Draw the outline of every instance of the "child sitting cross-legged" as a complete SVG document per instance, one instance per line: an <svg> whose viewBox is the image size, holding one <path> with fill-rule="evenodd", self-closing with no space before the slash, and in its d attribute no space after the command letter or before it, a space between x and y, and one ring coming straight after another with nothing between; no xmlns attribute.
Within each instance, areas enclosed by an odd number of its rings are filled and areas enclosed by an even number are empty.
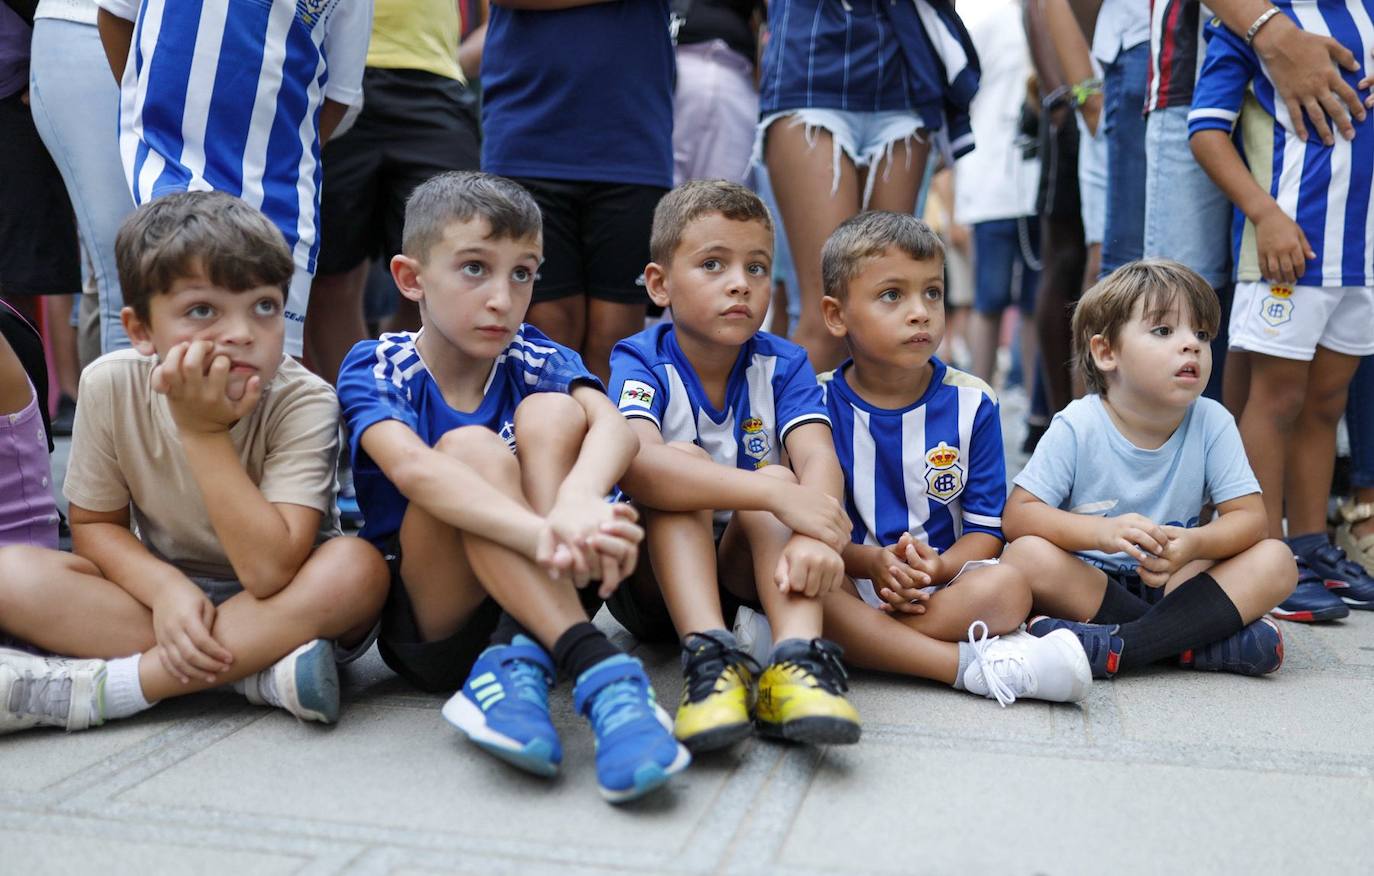
<svg viewBox="0 0 1374 876"><path fill-rule="evenodd" d="M844 222L822 249L823 307L828 330L845 341L851 355L825 384L836 449L845 473L845 497L854 529L843 553L848 580L823 600L825 633L840 644L855 665L936 680L1007 705L1021 697L1075 702L1086 696L1091 680L1089 666L1072 634L1061 632L1039 639L1017 631L1031 607L1031 589L1023 572L995 562L1002 549L1001 516L1007 487L997 401L984 381L948 366L933 355L944 334L944 251L939 238L919 219L898 213L867 212Z"/></svg>
<svg viewBox="0 0 1374 876"><path fill-rule="evenodd" d="M1083 295L1072 318L1077 360L1091 393L1056 415L1025 469L1019 474L1003 515L1004 529L1012 539L1001 561L1022 571L1031 581L1036 614L1027 630L1038 637L1065 628L1079 637L1096 678L1170 659L1194 669L1260 675L1278 670L1283 658L1282 636L1265 615L1293 591L1298 573L1291 551L1282 541L1266 538L1266 511L1232 416L1218 403L1200 396L1211 371L1210 340L1221 314L1215 292L1200 276L1178 263L1146 259L1122 266ZM1216 509L1210 522L1202 518L1206 504Z"/></svg>
<svg viewBox="0 0 1374 876"><path fill-rule="evenodd" d="M387 572L379 552L362 540L337 536L332 512L339 404L330 386L284 354L284 299L294 268L282 235L260 212L227 193L190 192L167 195L143 205L127 219L116 240L116 258L126 303L121 319L134 348L99 357L83 373L66 480L74 554L23 545L0 549L0 631L59 658L0 648L0 733L46 724L75 731L138 713L160 700L231 683L254 702L278 706L303 719L332 723L340 711L334 640L344 661L369 648L385 592Z"/></svg>

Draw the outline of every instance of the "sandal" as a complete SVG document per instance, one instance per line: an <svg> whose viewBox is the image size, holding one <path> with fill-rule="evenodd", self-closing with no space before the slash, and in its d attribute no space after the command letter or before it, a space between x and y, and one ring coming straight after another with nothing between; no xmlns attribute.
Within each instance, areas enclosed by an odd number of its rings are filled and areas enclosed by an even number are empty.
<svg viewBox="0 0 1374 876"><path fill-rule="evenodd" d="M1353 532L1354 525L1374 518L1374 502L1356 503L1340 503L1339 512L1343 522L1336 528L1335 543L1345 551L1348 557L1357 562L1370 574L1374 574L1374 533L1358 537Z"/></svg>

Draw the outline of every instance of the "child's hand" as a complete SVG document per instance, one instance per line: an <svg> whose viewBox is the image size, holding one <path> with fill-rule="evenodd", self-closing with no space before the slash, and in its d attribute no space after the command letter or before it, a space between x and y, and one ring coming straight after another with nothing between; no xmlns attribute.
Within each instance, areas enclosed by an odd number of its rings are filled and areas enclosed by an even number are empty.
<svg viewBox="0 0 1374 876"><path fill-rule="evenodd" d="M215 620L216 609L207 596L187 579L167 581L153 605L153 621L160 661L167 672L186 685L193 676L213 684L217 674L228 669L234 657L210 632Z"/></svg>
<svg viewBox="0 0 1374 876"><path fill-rule="evenodd" d="M1306 272L1306 261L1316 257L1302 230L1296 222L1275 205L1255 221L1256 239L1260 269L1264 278L1272 282L1288 284L1294 283Z"/></svg>
<svg viewBox="0 0 1374 876"><path fill-rule="evenodd" d="M774 582L783 593L792 593L809 598L820 597L841 586L844 576L844 563L839 553L826 544L804 535L794 533L784 548L775 570Z"/></svg>
<svg viewBox="0 0 1374 876"><path fill-rule="evenodd" d="M941 556L938 550L921 540L917 539L908 532L903 534L898 543L899 555L913 570L925 577L927 585L935 583L941 576L942 566Z"/></svg>
<svg viewBox="0 0 1374 876"><path fill-rule="evenodd" d="M210 433L227 431L235 422L251 412L261 398L262 388L260 376L252 375L245 383L242 397L236 400L228 396L228 380L231 364L229 357L221 354L210 359L214 346L210 341L181 342L172 347L152 372L152 387L165 395L174 421L181 432Z"/></svg>
<svg viewBox="0 0 1374 876"><path fill-rule="evenodd" d="M1183 527L1173 526L1162 526L1167 538L1163 553L1146 561L1141 563L1138 573L1142 582L1151 587L1163 587L1171 577L1186 565L1198 557L1193 531Z"/></svg>
<svg viewBox="0 0 1374 876"><path fill-rule="evenodd" d="M1132 513L1099 519L1096 543L1097 549L1108 554L1124 552L1142 565L1149 558L1162 556L1168 539L1162 527L1140 514Z"/></svg>
<svg viewBox="0 0 1374 876"><path fill-rule="evenodd" d="M1358 83L1357 89L1363 91L1371 89L1374 85L1374 73L1370 73ZM1374 108L1374 93L1365 97L1363 102L1366 108ZM1371 58L1374 58L1374 47L1371 50ZM1365 69L1369 70L1370 66Z"/></svg>
<svg viewBox="0 0 1374 876"><path fill-rule="evenodd" d="M630 518L616 520L609 524L603 524L600 531L589 539L589 546L592 552L591 562L594 570L593 580L599 580L598 596L604 600L613 595L619 584L633 573L639 557L639 550L645 531ZM625 505L629 510L634 511L631 506Z"/></svg>
<svg viewBox="0 0 1374 876"><path fill-rule="evenodd" d="M790 485L785 498L773 511L780 521L795 533L815 539L830 547L834 553L840 553L849 542L853 525L839 500L818 489L801 485Z"/></svg>
<svg viewBox="0 0 1374 876"><path fill-rule="evenodd" d="M638 515L633 506L623 503L609 503L599 496L561 494L546 519L546 532L541 536L535 560L555 580L568 573L579 588L608 573L613 576L612 586L633 570L635 560L624 557L628 550L637 555L638 546L643 537L643 531L636 523ZM629 567L622 575L619 571L627 562Z"/></svg>
<svg viewBox="0 0 1374 876"><path fill-rule="evenodd" d="M914 614L924 613L923 594L920 589L930 583L928 575L912 569L902 557L906 545L900 541L895 544L881 548L867 548L866 576L873 583L875 592L884 603L882 610Z"/></svg>

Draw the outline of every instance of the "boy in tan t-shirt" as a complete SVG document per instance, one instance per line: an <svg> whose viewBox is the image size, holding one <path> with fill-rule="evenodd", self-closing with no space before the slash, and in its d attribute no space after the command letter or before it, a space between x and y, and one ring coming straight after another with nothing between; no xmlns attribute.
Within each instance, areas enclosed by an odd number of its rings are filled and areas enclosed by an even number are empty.
<svg viewBox="0 0 1374 876"><path fill-rule="evenodd" d="M333 639L354 656L367 646L388 587L388 570L376 549L361 539L333 538L332 503L338 404L329 386L283 354L283 301L293 264L280 233L261 213L227 194L194 192L166 196L143 206L125 222L115 245L126 302L121 318L135 349L102 356L84 374L66 485L75 555L18 545L0 551L0 630L60 659L0 648L0 734L47 724L74 730L135 714L158 700L230 683L254 702L278 706L303 719L333 722L339 707Z"/></svg>

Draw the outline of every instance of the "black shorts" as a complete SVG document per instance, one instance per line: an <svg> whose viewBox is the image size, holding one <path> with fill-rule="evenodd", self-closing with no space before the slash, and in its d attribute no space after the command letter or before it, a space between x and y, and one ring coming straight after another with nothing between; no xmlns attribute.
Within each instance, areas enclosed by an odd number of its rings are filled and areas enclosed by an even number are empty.
<svg viewBox="0 0 1374 876"><path fill-rule="evenodd" d="M1124 588L1133 595L1139 598L1151 606L1153 606L1163 599L1165 592L1163 587L1151 587L1145 584L1136 574L1127 572L1105 572L1110 580L1114 581Z"/></svg>
<svg viewBox="0 0 1374 876"><path fill-rule="evenodd" d="M534 287L533 302L550 301L577 295L623 304L648 304L648 296L642 284L642 273L649 260L649 242L654 210L667 189L648 185L569 181L518 177L514 179L532 194L542 212L544 260Z"/></svg>
<svg viewBox="0 0 1374 876"><path fill-rule="evenodd" d="M322 154L321 231L317 273L326 274L349 271L365 260L400 253L405 202L416 186L441 172L478 169L480 162L480 131L475 96L459 81L418 70L366 68L363 82L364 106L351 129L326 145Z"/></svg>
<svg viewBox="0 0 1374 876"><path fill-rule="evenodd" d="M81 262L74 216L62 177L37 132L29 106L16 94L0 100L0 142L3 146L4 161L0 166L0 261L0 295L7 297L79 293L82 287Z"/></svg>
<svg viewBox="0 0 1374 876"><path fill-rule="evenodd" d="M640 642L678 644L681 638L675 628L662 596L644 597L637 591L635 584L642 574L652 574L646 548L640 556L639 571L629 580L623 582L606 602L606 607L613 617ZM727 629L732 628L737 611L742 605L761 610L758 601L744 599L718 584L718 593L722 609L722 615ZM723 526L715 525L714 539L718 551L724 530Z"/></svg>
<svg viewBox="0 0 1374 876"><path fill-rule="evenodd" d="M501 608L490 598L485 599L458 630L444 639L425 641L421 637L401 574L401 552L398 534L387 545L384 553L390 572L390 590L382 612L378 646L380 654L388 667L415 686L428 692L451 693L462 686L477 658L487 646L501 616Z"/></svg>

